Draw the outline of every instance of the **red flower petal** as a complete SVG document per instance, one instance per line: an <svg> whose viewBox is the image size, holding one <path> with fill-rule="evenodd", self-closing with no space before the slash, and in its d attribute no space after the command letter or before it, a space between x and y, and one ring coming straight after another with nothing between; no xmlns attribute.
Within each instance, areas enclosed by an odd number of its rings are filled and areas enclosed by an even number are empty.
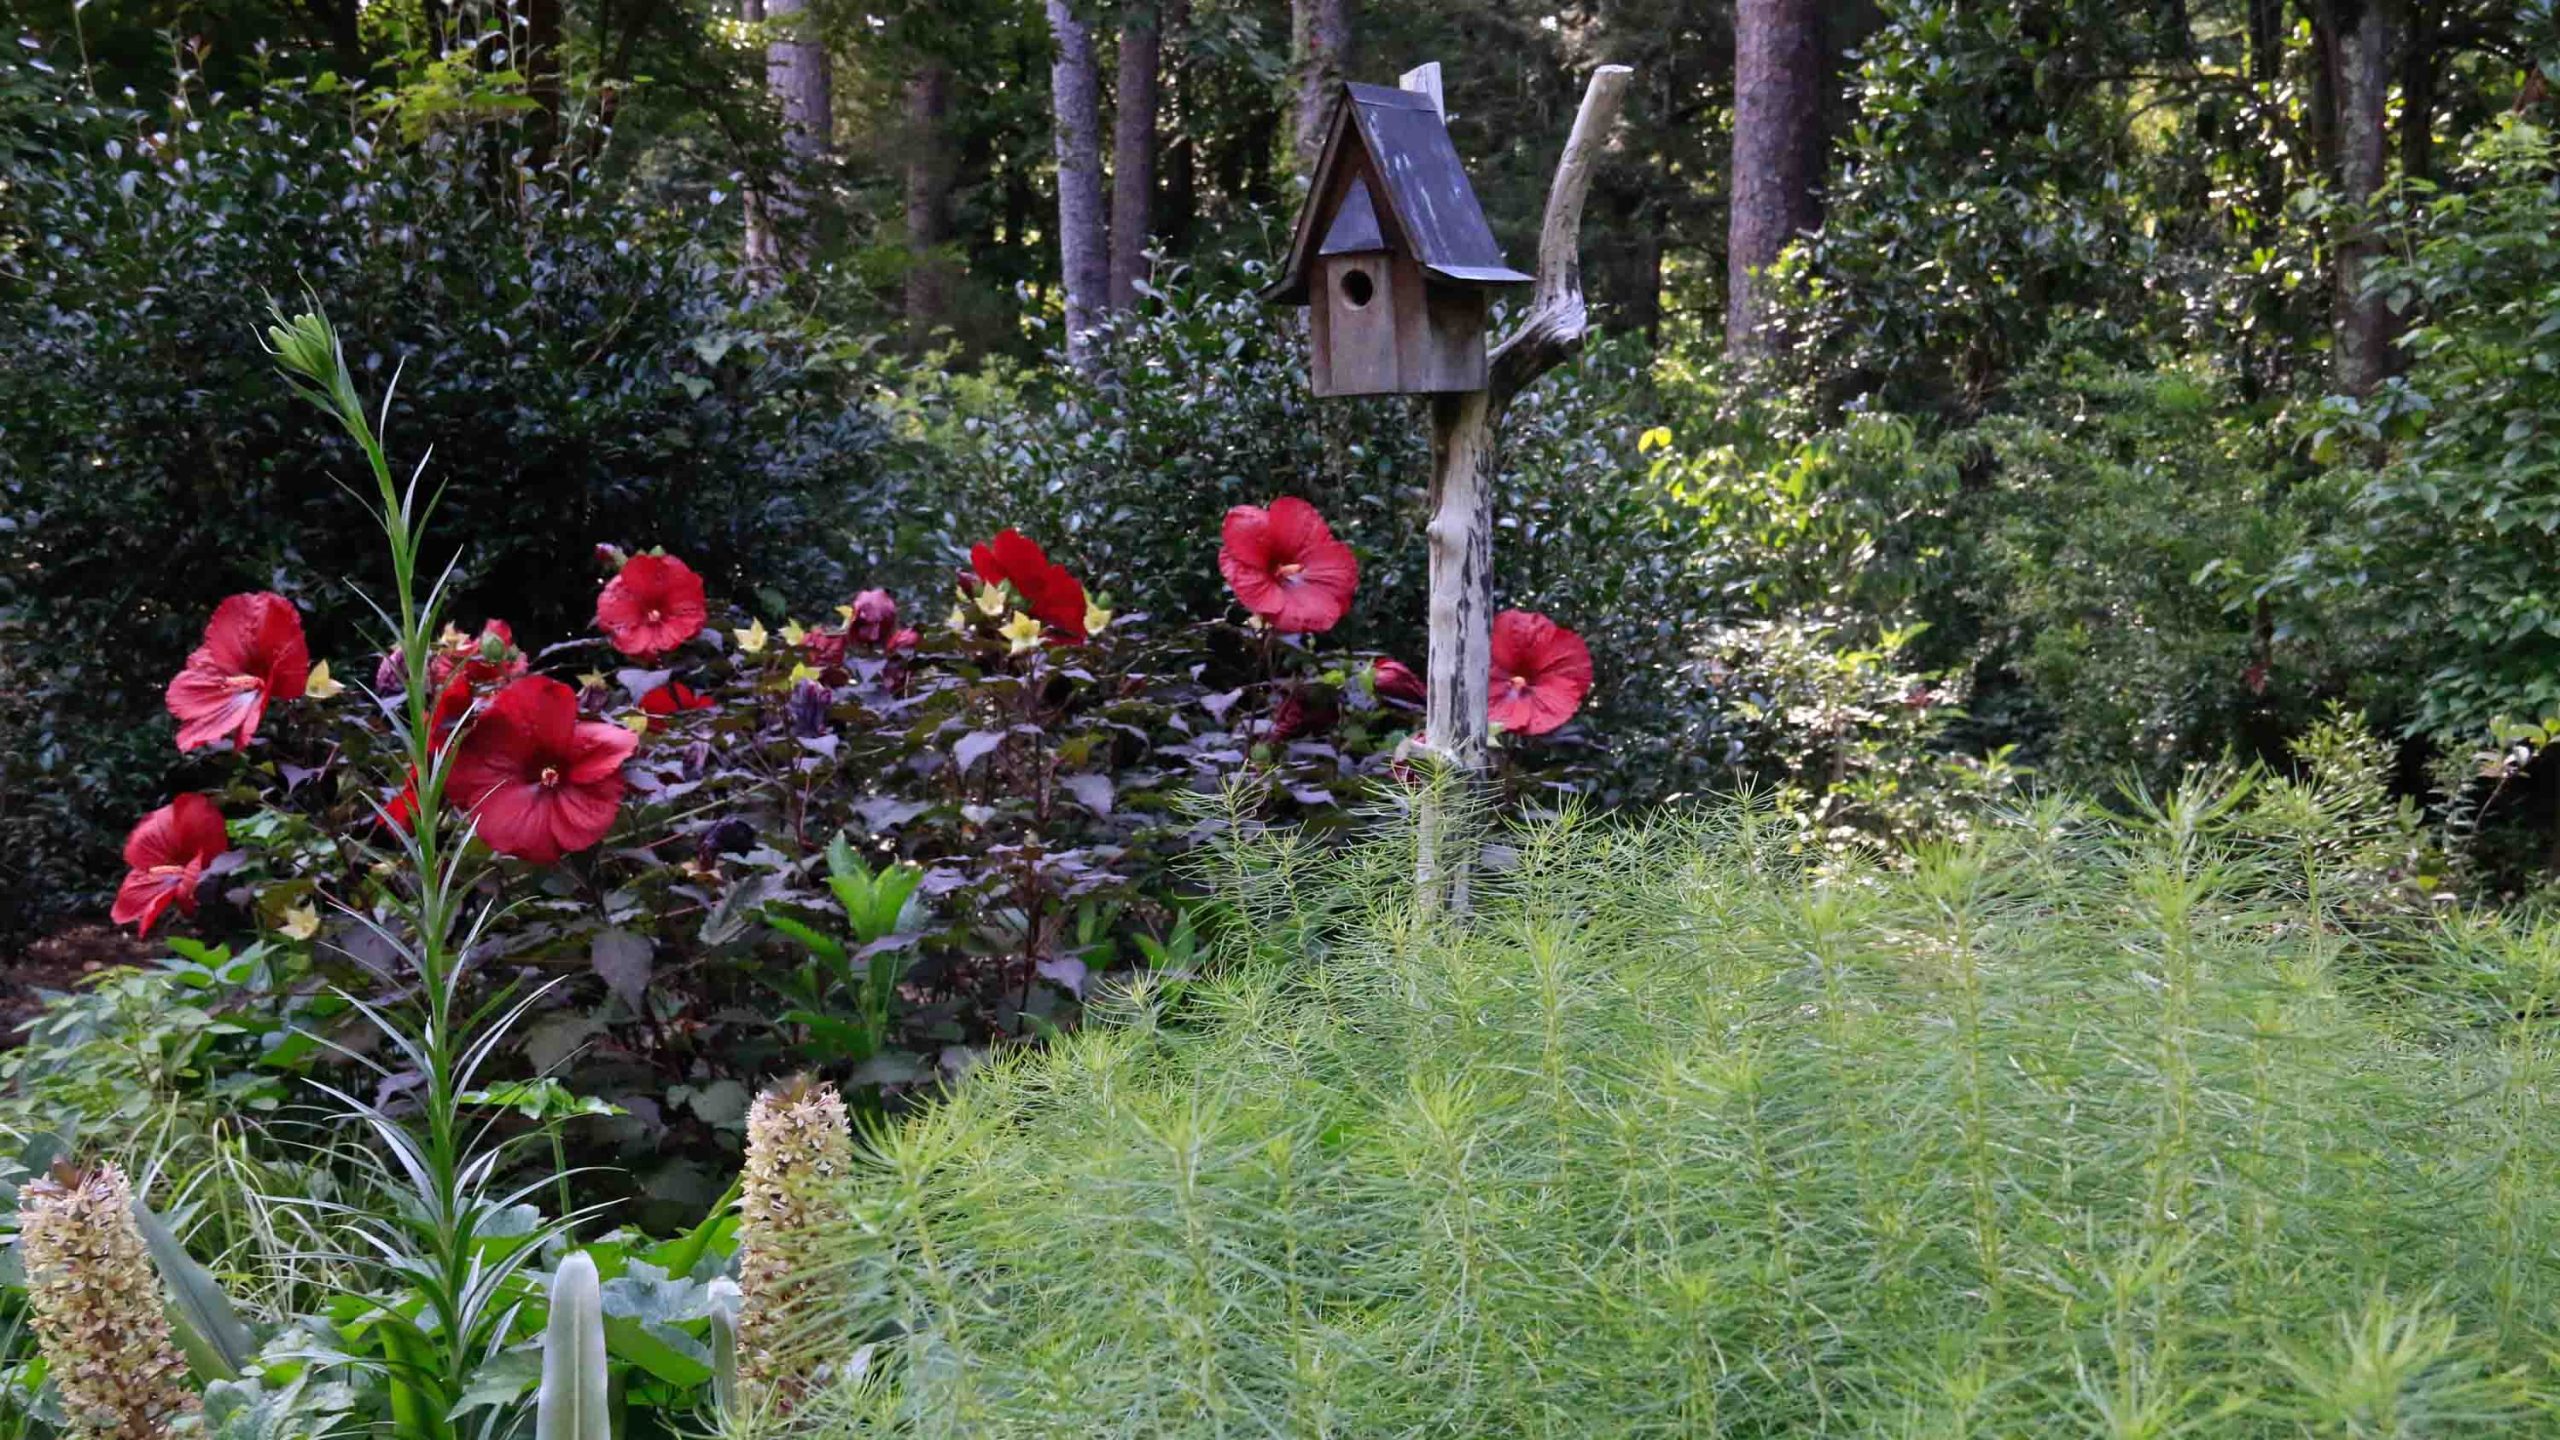
<svg viewBox="0 0 2560 1440"><path fill-rule="evenodd" d="M138 934L146 935L172 903L191 916L197 908L196 890L204 868L228 848L223 818L216 803L202 794L185 794L146 815L129 834L122 852L130 872L121 884L112 912L113 923L138 925Z"/></svg>
<svg viewBox="0 0 2560 1440"><path fill-rule="evenodd" d="M1331 629L1347 614L1358 583L1357 558L1348 546L1337 540L1313 505L1296 497L1281 497L1267 510L1248 505L1231 508L1222 526L1221 572L1246 608L1285 633L1319 633Z"/></svg>
<svg viewBox="0 0 2560 1440"><path fill-rule="evenodd" d="M309 656L298 612L283 596L261 592L229 596L216 608L199 645L166 690L165 702L170 713L182 723L176 742L182 751L200 748L224 739L244 747L253 736L269 702L301 696L309 680Z"/></svg>
<svg viewBox="0 0 2560 1440"><path fill-rule="evenodd" d="M644 694L639 703L641 711L652 716L672 716L679 713L710 708L716 703L681 682L669 681Z"/></svg>
<svg viewBox="0 0 2560 1440"><path fill-rule="evenodd" d="M1539 736L1560 727L1577 711L1594 682L1589 648L1578 634L1537 613L1511 610L1496 616L1491 635L1490 718L1509 732Z"/></svg>
<svg viewBox="0 0 2560 1440"><path fill-rule="evenodd" d="M638 656L657 654L688 642L707 624L708 612L703 580L682 561L669 556L644 554L632 558L599 594L594 621L620 653Z"/></svg>
<svg viewBox="0 0 2560 1440"><path fill-rule="evenodd" d="M592 847L608 834L626 785L619 769L636 746L637 737L621 727L579 720L575 691L550 677L533 676L515 681L498 694L465 735L452 765L450 784L457 803L472 813L480 837L496 851L540 864L555 863L563 854Z"/></svg>
<svg viewBox="0 0 2560 1440"><path fill-rule="evenodd" d="M1421 704L1427 697L1426 682L1407 666L1393 658L1381 657L1373 662L1372 686L1379 697Z"/></svg>
<svg viewBox="0 0 2560 1440"><path fill-rule="evenodd" d="M1023 599L1025 611L1045 624L1079 642L1088 637L1085 626L1086 596L1082 584L1062 566L1050 560L1040 546L1010 527L991 542L971 547L972 568L982 582L991 585L1009 583Z"/></svg>

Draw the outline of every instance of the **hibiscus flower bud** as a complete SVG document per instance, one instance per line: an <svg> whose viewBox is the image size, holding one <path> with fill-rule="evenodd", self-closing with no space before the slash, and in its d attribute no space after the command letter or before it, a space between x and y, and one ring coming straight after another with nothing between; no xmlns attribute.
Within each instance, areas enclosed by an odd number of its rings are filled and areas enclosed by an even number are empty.
<svg viewBox="0 0 2560 1440"><path fill-rule="evenodd" d="M178 1421L199 1409L162 1306L163 1288L133 1214L130 1184L118 1166L106 1164L85 1172L58 1165L50 1177L26 1184L21 1195L19 1248L26 1272L29 1308L47 1369L74 1434L94 1440L154 1440L172 1434Z"/></svg>
<svg viewBox="0 0 2560 1440"><path fill-rule="evenodd" d="M405 692L407 677L404 654L400 648L394 647L382 656L376 668L373 685L377 693L387 698Z"/></svg>
<svg viewBox="0 0 2560 1440"><path fill-rule="evenodd" d="M594 559L599 568L610 574L618 573L628 562L628 556L621 548L610 543L600 542L594 548Z"/></svg>
<svg viewBox="0 0 2560 1440"><path fill-rule="evenodd" d="M810 664L822 669L840 666L843 662L847 645L847 636L843 631L814 630L805 632L801 643Z"/></svg>
<svg viewBox="0 0 2560 1440"><path fill-rule="evenodd" d="M757 837L753 824L744 818L732 816L720 820L704 831L698 845L699 859L707 866L719 856L744 854L755 846Z"/></svg>
<svg viewBox="0 0 2560 1440"><path fill-rule="evenodd" d="M788 724L794 734L805 739L815 739L827 733L831 727L830 712L834 698L832 689L817 680L804 679L795 686L786 707Z"/></svg>
<svg viewBox="0 0 2560 1440"><path fill-rule="evenodd" d="M838 1188L852 1166L852 1144L846 1108L834 1087L801 1077L764 1092L750 1108L739 1207L739 1378L753 1409L787 1410L808 1388L817 1357L811 1353L811 1323L827 1306L829 1231L846 1217Z"/></svg>
<svg viewBox="0 0 2560 1440"><path fill-rule="evenodd" d="M867 646L880 646L897 630L899 614L897 603L885 590L873 589L859 593L852 604L848 632L854 642Z"/></svg>

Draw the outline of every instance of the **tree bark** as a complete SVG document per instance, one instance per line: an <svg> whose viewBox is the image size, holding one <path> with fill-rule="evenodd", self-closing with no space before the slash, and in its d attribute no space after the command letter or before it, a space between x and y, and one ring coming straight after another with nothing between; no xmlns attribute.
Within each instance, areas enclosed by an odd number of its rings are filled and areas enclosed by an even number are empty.
<svg viewBox="0 0 2560 1440"><path fill-rule="evenodd" d="M1292 0L1292 52L1296 94L1294 150L1300 175L1311 175L1345 68L1351 41L1350 0Z"/></svg>
<svg viewBox="0 0 2560 1440"><path fill-rule="evenodd" d="M1435 396L1432 409L1433 517L1426 530L1429 570L1426 737L1442 774L1439 793L1423 807L1417 877L1425 903L1462 916L1467 910L1472 860L1463 835L1454 833L1446 819L1471 812L1483 788L1489 748L1490 636L1492 617L1492 485L1498 424L1518 392L1579 352L1589 325L1578 252L1582 213L1597 159L1616 121L1631 70L1606 64L1594 71L1551 184L1540 234L1536 281L1529 307L1519 327L1495 348L1485 391ZM1436 65L1406 75L1404 87L1438 95Z"/></svg>
<svg viewBox="0 0 2560 1440"><path fill-rule="evenodd" d="M1815 184L1821 147L1821 23L1817 0L1739 0L1736 15L1735 109L1728 247L1727 350L1739 356L1766 355L1776 342L1768 327L1764 271L1790 242L1819 223Z"/></svg>
<svg viewBox="0 0 2560 1440"><path fill-rule="evenodd" d="M1046 11L1054 43L1052 66L1053 127L1058 175L1059 239L1068 360L1078 370L1089 368L1092 358L1091 332L1107 304L1109 284L1105 205L1100 160L1099 80L1090 31L1068 0L1046 0Z"/></svg>
<svg viewBox="0 0 2560 1440"><path fill-rule="evenodd" d="M938 58L922 59L906 84L906 156L904 214L909 263L904 292L905 315L914 344L924 345L935 327L948 316L951 276L938 249L949 240L952 228L950 202L953 179L953 163L947 125L951 77L949 65Z"/></svg>
<svg viewBox="0 0 2560 1440"><path fill-rule="evenodd" d="M530 165L537 170L549 164L556 152L562 120L563 98L562 65L562 0L524 0L522 11L521 54L517 65L526 80L527 95L537 107L527 121L527 143Z"/></svg>
<svg viewBox="0 0 2560 1440"><path fill-rule="evenodd" d="M1109 306L1117 311L1135 306L1138 287L1147 277L1146 249L1152 236L1157 137L1160 103L1161 17L1155 0L1131 0L1124 6L1119 51L1113 154L1110 236Z"/></svg>
<svg viewBox="0 0 2560 1440"><path fill-rule="evenodd" d="M747 266L751 279L768 284L799 268L806 260L808 214L805 191L794 171L822 158L832 141L833 117L831 75L826 49L804 0L747 0L748 9L769 28L766 50L767 84L782 110L787 165L768 195L748 194Z"/></svg>
<svg viewBox="0 0 2560 1440"><path fill-rule="evenodd" d="M2335 7L2335 40L2329 48L2335 63L2337 177L2344 202L2358 210L2372 203L2384 187L2389 146L2387 98L2393 74L2400 17L2392 0L2339 0ZM2382 296L2368 292L2368 272L2381 251L2374 226L2362 214L2352 219L2337 243L2333 300L2335 310L2333 380L2340 393L2358 396L2370 394L2388 372L2392 360L2393 322Z"/></svg>

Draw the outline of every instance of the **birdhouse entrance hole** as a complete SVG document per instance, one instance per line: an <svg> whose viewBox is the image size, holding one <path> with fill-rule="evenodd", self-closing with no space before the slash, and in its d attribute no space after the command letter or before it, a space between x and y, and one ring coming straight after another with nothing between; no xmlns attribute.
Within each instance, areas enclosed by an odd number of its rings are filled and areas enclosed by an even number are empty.
<svg viewBox="0 0 2560 1440"><path fill-rule="evenodd" d="M1364 308L1374 296L1375 288L1371 278L1364 270L1352 270L1343 276L1342 287L1344 298L1347 304L1354 308Z"/></svg>

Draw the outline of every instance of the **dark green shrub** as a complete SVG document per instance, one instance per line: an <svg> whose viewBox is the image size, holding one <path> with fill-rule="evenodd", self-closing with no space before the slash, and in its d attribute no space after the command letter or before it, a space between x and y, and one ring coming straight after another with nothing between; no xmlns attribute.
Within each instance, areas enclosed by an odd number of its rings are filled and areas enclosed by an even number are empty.
<svg viewBox="0 0 2560 1440"><path fill-rule="evenodd" d="M16 144L0 152L0 377L0 774L0 926L91 903L123 825L174 778L153 678L173 671L215 600L232 591L281 587L315 599L360 574L377 541L333 483L360 468L343 440L315 446L253 336L258 296L314 292L372 346L354 359L377 388L399 373L403 434L434 449L439 534L474 538L458 587L467 607L555 636L583 629L594 577L576 558L601 538L680 545L730 594L836 593L895 548L899 512L874 461L880 438L857 375L781 313L742 308L724 268L729 206L665 205L583 168L526 175L462 133L407 143L391 124L349 118L338 100L272 88L246 104L193 97L179 124L89 101L10 58L0 73ZM349 595L310 609L334 620L314 641L331 654L365 612Z"/></svg>

